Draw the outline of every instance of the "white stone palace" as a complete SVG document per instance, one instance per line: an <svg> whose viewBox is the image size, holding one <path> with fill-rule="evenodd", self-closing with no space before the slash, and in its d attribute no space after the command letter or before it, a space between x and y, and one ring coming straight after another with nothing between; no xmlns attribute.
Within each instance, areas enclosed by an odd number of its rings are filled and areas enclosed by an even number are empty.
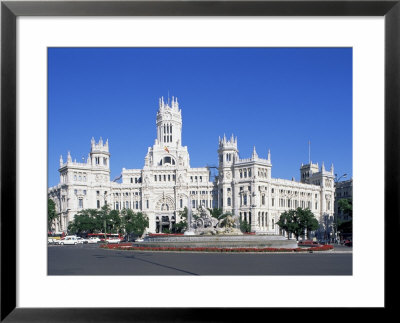
<svg viewBox="0 0 400 323"><path fill-rule="evenodd" d="M173 97L171 102L164 102L163 97L159 101L159 108L156 119L157 135L153 146L148 148L143 169L122 169L121 182L110 180L110 156L108 139L105 144L101 138L97 143L92 137L90 151L86 163L73 162L69 151L66 162L60 156L60 184L48 189L49 198L53 199L60 217L54 224L56 232L66 231L69 223L80 209L101 208L106 202L114 209L130 208L135 212L142 211L149 216L149 232L153 233L162 232L164 228L170 229L175 222L180 221L179 212L191 202L193 210L202 205L208 208L216 207L245 219L251 224L251 230L256 233L283 234L276 224L281 213L287 210L299 207L309 208L320 222L320 228L316 234L321 238L328 238L332 233L332 225L334 210L334 174L333 165L327 171L322 163L321 167L311 162L300 167L300 181L272 178L271 155L269 151L267 158L260 158L254 148L251 158L241 159L239 155L237 140L233 135L229 140L225 136L219 139L218 155L219 159L218 176L213 180L209 167L191 168L189 155L187 146L182 146L182 117L177 98Z"/></svg>

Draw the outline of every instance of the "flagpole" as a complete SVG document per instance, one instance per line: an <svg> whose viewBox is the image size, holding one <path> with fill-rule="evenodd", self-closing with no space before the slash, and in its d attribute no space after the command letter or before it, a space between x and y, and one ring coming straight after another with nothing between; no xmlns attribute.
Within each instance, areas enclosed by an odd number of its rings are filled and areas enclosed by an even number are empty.
<svg viewBox="0 0 400 323"><path fill-rule="evenodd" d="M310 151L310 140L308 141L309 147L309 164L311 164Z"/></svg>

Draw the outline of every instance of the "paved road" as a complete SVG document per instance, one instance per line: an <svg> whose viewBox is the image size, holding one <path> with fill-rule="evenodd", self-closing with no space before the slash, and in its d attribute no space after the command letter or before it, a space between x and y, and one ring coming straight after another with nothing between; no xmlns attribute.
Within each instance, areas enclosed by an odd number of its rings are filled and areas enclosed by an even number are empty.
<svg viewBox="0 0 400 323"><path fill-rule="evenodd" d="M50 245L48 249L48 275L55 275L352 275L352 253L346 252L308 253L279 254L265 253L243 254L219 253L155 252L108 250L101 249L96 245L56 246Z"/></svg>

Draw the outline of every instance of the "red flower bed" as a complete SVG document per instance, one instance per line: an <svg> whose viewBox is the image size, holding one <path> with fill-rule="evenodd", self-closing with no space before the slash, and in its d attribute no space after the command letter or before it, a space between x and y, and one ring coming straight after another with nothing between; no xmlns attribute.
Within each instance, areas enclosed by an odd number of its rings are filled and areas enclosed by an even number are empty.
<svg viewBox="0 0 400 323"><path fill-rule="evenodd" d="M206 247L141 247L133 246L129 244L114 244L104 245L100 248L123 250L128 250L151 251L189 251L212 252L297 252L320 251L325 251L333 249L333 245L324 245L320 247L304 248L228 248Z"/></svg>

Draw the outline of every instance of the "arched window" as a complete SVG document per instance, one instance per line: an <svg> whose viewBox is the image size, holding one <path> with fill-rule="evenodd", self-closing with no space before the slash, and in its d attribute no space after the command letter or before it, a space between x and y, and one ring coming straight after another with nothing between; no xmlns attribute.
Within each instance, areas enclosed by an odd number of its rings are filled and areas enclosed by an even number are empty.
<svg viewBox="0 0 400 323"><path fill-rule="evenodd" d="M231 206L231 199L229 196L227 199L227 206Z"/></svg>

